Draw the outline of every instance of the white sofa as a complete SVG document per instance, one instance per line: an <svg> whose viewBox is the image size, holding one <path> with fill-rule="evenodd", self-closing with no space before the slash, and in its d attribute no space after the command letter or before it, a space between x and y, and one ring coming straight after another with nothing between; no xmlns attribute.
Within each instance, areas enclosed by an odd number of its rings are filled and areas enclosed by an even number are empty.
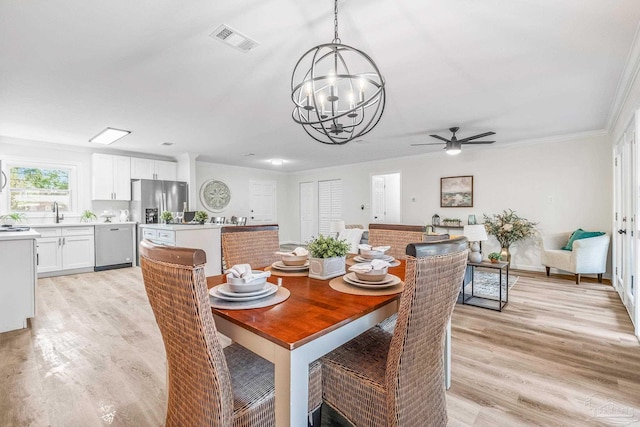
<svg viewBox="0 0 640 427"><path fill-rule="evenodd" d="M576 284L580 284L580 274L597 274L598 281L602 283L602 275L606 270L606 263L610 239L610 235L606 234L599 236L576 240L573 243L572 251L563 250L562 247L566 245L572 233L568 232L547 235L542 237L541 263L546 267L546 273L548 277L550 273L550 268L554 268L575 274L576 280Z"/></svg>

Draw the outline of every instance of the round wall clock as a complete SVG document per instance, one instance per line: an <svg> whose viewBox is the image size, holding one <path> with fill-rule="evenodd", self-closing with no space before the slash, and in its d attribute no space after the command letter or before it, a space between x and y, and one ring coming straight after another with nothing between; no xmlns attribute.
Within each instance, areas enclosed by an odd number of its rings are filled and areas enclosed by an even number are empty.
<svg viewBox="0 0 640 427"><path fill-rule="evenodd" d="M227 185L221 181L212 179L204 182L200 190L200 199L205 208L210 211L215 212L221 211L229 204L231 197L230 191Z"/></svg>

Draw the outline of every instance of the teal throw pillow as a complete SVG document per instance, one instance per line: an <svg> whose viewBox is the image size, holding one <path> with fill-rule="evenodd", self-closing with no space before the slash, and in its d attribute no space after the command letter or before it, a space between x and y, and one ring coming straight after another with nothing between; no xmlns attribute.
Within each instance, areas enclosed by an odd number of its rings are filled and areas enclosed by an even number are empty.
<svg viewBox="0 0 640 427"><path fill-rule="evenodd" d="M571 236L565 247L561 248L564 250L572 251L573 244L575 240L577 240L594 237L600 236L606 234L603 232L595 232L585 231L581 229L577 229Z"/></svg>

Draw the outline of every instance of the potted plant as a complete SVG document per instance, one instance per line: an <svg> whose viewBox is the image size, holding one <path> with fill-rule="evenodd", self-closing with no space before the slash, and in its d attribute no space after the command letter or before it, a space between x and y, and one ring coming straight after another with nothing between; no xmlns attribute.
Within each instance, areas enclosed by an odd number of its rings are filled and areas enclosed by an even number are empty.
<svg viewBox="0 0 640 427"><path fill-rule="evenodd" d="M503 261L510 263L511 259L511 255L508 248L517 241L525 239L534 235L536 223L520 217L513 210L509 209L499 214L495 214L491 217L484 215L484 224L488 234L495 236L501 247L501 257Z"/></svg>
<svg viewBox="0 0 640 427"><path fill-rule="evenodd" d="M350 246L346 239L340 240L333 237L321 235L306 243L310 254L309 277L323 280L339 276L345 274L345 268L346 256Z"/></svg>
<svg viewBox="0 0 640 427"><path fill-rule="evenodd" d="M497 263L499 261L500 257L500 253L496 252L493 252L488 255L488 259L493 263Z"/></svg>
<svg viewBox="0 0 640 427"><path fill-rule="evenodd" d="M10 213L0 216L0 221L1 219L3 224L12 225L18 223L22 223L25 218L25 214L20 212L13 212L15 213Z"/></svg>
<svg viewBox="0 0 640 427"><path fill-rule="evenodd" d="M194 215L194 219L195 221L201 223L199 224L204 224L204 223L208 218L208 214L204 211L197 211Z"/></svg>
<svg viewBox="0 0 640 427"><path fill-rule="evenodd" d="M96 214L89 210L85 210L81 215L80 220L82 222L91 222L96 220L97 218Z"/></svg>
<svg viewBox="0 0 640 427"><path fill-rule="evenodd" d="M168 223L173 220L173 216L172 212L168 211L163 211L160 216L160 218L164 223Z"/></svg>

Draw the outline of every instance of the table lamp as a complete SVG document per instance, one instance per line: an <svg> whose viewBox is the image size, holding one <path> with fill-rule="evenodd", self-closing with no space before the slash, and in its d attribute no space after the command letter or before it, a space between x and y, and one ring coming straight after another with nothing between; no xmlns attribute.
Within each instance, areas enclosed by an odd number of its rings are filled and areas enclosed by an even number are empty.
<svg viewBox="0 0 640 427"><path fill-rule="evenodd" d="M337 238L339 233L344 230L345 230L345 221L341 220L331 220L329 226L330 227L329 231L332 236Z"/></svg>
<svg viewBox="0 0 640 427"><path fill-rule="evenodd" d="M484 224L476 224L474 225L465 225L463 230L463 234L467 237L470 243L469 245L470 251L468 256L468 260L474 263L478 263L482 262L482 254L480 251L480 246L479 242L488 240L488 238Z"/></svg>

